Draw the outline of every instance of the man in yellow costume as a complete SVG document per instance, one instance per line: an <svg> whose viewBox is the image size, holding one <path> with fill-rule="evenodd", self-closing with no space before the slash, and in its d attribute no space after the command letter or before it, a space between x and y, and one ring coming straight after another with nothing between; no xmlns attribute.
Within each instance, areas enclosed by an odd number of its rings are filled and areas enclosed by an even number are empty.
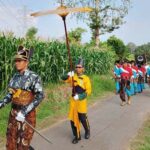
<svg viewBox="0 0 150 150"><path fill-rule="evenodd" d="M79 58L79 59L76 64L75 74L73 71L72 71L62 77L62 78L66 83L70 83L72 86L73 87L72 92L72 96L70 100L69 121L70 119L71 125L71 127L73 132L74 138L72 142L74 144L78 143L79 140L81 140L80 129L80 122L81 122L85 130L85 139L89 139L90 137L90 128L87 116L87 101L86 97L90 94L91 94L91 83L89 77L86 75L84 75L84 62L82 58Z"/></svg>

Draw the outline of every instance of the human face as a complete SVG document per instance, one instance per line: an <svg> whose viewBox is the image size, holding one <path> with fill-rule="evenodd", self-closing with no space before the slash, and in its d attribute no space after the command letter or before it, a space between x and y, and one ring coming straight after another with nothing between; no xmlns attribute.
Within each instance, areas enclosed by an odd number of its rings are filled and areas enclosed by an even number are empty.
<svg viewBox="0 0 150 150"><path fill-rule="evenodd" d="M131 64L129 62L127 66L130 67L131 67Z"/></svg>
<svg viewBox="0 0 150 150"><path fill-rule="evenodd" d="M15 62L15 66L18 72L19 71L21 73L25 71L27 69L28 65L28 61L19 59L16 59Z"/></svg>
<svg viewBox="0 0 150 150"><path fill-rule="evenodd" d="M134 66L134 62L133 63L132 61L131 66Z"/></svg>
<svg viewBox="0 0 150 150"><path fill-rule="evenodd" d="M119 63L116 63L116 66L119 67Z"/></svg>
<svg viewBox="0 0 150 150"><path fill-rule="evenodd" d="M84 67L81 65L76 65L76 73L79 75L83 73L84 71Z"/></svg>
<svg viewBox="0 0 150 150"><path fill-rule="evenodd" d="M127 67L127 63L125 62L123 65L123 67Z"/></svg>

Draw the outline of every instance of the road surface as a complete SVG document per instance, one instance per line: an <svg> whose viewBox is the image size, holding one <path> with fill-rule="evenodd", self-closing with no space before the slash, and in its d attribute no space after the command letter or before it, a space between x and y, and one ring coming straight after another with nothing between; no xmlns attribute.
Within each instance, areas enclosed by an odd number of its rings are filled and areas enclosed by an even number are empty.
<svg viewBox="0 0 150 150"><path fill-rule="evenodd" d="M118 95L113 96L102 102L97 102L94 106L90 107L88 114L89 119L91 128L91 137L88 141L84 139L84 133L83 128L81 133L82 135L82 139L79 143L75 145L71 143L72 139L72 134L69 121L67 120L62 121L40 132L51 140L54 144L50 144L45 141L39 136L36 133L32 141L32 146L37 150L129 150L130 140L135 137L135 136L150 112L150 90L145 90L142 94L138 94L132 97L132 102L130 106L126 105L122 107L120 105L120 100Z"/></svg>

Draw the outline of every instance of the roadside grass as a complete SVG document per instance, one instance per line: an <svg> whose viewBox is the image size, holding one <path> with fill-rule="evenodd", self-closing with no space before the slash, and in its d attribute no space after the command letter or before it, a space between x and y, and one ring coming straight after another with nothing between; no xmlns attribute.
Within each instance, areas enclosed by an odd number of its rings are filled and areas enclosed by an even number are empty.
<svg viewBox="0 0 150 150"><path fill-rule="evenodd" d="M93 101L99 97L104 96L106 93L115 91L115 83L113 79L112 81L112 79L109 75L105 75L97 76L99 75L94 75L91 77L92 89L93 89L92 92L91 96L89 98L90 101Z"/></svg>
<svg viewBox="0 0 150 150"><path fill-rule="evenodd" d="M40 129L47 127L52 124L56 122L61 119L65 119L67 116L67 114L69 106L69 98L71 94L71 89L68 84L64 84L60 83L56 84L51 83L45 87L45 98L42 103L41 103L37 109L37 128ZM92 92L91 96L88 97L88 101L89 105L92 103L93 103L98 100L105 95L114 91L115 87L114 85L114 81L109 77L111 76L93 75L89 78L91 78L92 86ZM0 110L0 143L4 141L7 125L10 108L10 105L9 105L4 108Z"/></svg>
<svg viewBox="0 0 150 150"><path fill-rule="evenodd" d="M131 143L130 150L150 150L150 114L149 117L147 121L146 120L144 124L143 125L143 126L139 131L137 135L133 141L131 141Z"/></svg>

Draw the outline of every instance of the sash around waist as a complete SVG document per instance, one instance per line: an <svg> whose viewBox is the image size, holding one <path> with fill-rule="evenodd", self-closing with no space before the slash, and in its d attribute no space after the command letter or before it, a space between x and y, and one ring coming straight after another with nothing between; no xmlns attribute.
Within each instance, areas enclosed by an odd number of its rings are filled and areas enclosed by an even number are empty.
<svg viewBox="0 0 150 150"><path fill-rule="evenodd" d="M20 89L12 89L13 96L12 99L12 103L18 105L22 105L23 106L27 105L33 101L34 97L34 96L33 92Z"/></svg>

